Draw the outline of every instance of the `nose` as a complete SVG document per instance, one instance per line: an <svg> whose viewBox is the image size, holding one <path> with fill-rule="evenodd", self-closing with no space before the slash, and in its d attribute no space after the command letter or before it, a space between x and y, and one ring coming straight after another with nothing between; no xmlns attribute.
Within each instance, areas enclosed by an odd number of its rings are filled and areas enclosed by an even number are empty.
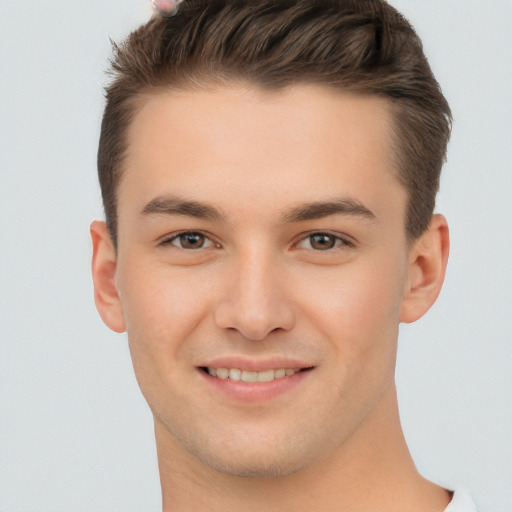
<svg viewBox="0 0 512 512"><path fill-rule="evenodd" d="M260 254L247 255L239 258L232 268L228 280L215 310L215 320L218 326L224 329L235 330L249 340L264 340L271 332L280 330L287 331L291 330L295 324L295 312L289 297L290 287L282 271L272 260L264 255Z"/></svg>

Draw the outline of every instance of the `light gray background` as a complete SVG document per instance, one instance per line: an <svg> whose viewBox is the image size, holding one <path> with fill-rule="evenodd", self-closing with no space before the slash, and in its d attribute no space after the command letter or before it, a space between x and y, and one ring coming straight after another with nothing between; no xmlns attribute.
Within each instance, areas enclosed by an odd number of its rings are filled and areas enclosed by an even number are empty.
<svg viewBox="0 0 512 512"><path fill-rule="evenodd" d="M146 0L30 1L0 0L0 511L5 512L122 512L159 511L160 501L151 416L132 375L125 335L114 335L101 323L93 304L89 263L91 250L88 234L89 221L102 215L94 164L102 107L103 74L110 51L108 36L118 40L151 15ZM448 216L452 235L452 253L445 287L439 301L423 321L402 328L397 372L404 429L419 468L427 476L446 486L462 485L471 491L480 512L512 511L512 172L512 1L441 0L392 1L417 27L435 72L454 110L455 126L437 209Z"/></svg>

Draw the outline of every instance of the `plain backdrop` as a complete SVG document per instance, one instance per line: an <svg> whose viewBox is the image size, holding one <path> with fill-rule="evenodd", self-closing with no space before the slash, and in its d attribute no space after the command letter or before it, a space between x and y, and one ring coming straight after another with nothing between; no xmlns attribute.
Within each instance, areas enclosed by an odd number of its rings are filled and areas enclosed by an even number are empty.
<svg viewBox="0 0 512 512"><path fill-rule="evenodd" d="M118 41L152 14L147 0L30 1L0 0L0 512L157 512L161 506L151 416L133 377L125 335L112 334L101 322L93 306L88 228L91 220L102 216L95 160L103 102L102 88L110 49L109 37ZM480 512L512 511L512 30L512 1L491 0L391 1L406 14L422 37L427 55L453 109L455 124L437 209L451 222L452 250L445 287L438 302L424 320L401 328L397 377L404 430L417 464L424 475L447 487L462 486L471 491Z"/></svg>

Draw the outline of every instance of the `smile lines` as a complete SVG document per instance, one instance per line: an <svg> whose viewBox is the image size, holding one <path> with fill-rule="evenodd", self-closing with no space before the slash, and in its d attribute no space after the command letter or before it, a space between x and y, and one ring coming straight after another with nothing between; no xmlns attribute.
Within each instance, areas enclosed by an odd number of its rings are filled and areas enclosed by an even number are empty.
<svg viewBox="0 0 512 512"><path fill-rule="evenodd" d="M212 376L223 380L227 379L249 383L262 382L271 382L271 381L293 375L302 369L280 368L282 369L271 369L263 371L248 371L235 368L227 369L229 368L213 368L209 367L204 369L206 371Z"/></svg>

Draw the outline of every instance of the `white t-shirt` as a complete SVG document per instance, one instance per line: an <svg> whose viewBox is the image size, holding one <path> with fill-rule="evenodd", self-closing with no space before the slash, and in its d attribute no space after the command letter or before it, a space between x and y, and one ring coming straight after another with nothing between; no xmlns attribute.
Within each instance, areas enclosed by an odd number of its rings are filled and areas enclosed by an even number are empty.
<svg viewBox="0 0 512 512"><path fill-rule="evenodd" d="M469 494L465 491L461 489L455 489L452 500L444 512L478 512Z"/></svg>

